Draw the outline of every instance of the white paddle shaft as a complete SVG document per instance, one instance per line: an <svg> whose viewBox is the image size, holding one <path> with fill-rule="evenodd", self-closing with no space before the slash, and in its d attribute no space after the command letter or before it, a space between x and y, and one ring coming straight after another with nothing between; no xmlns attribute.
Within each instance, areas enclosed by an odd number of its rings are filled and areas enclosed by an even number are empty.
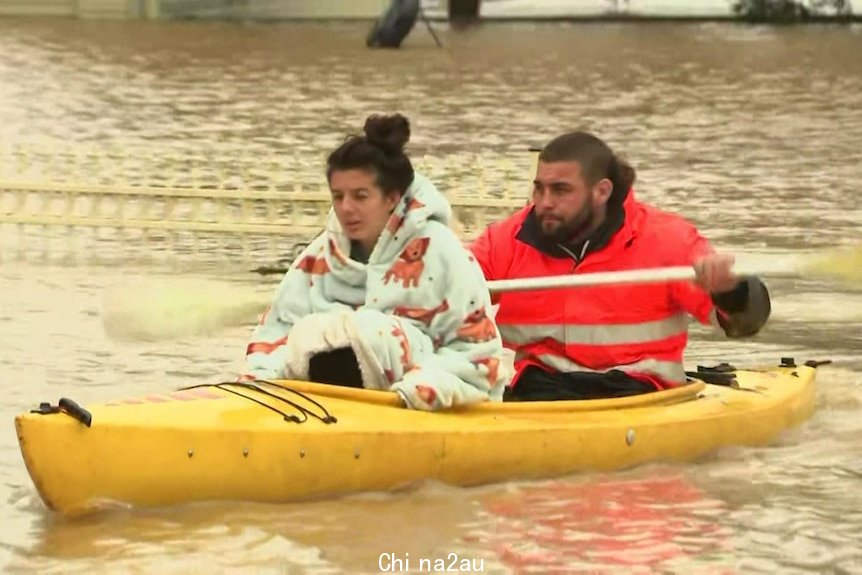
<svg viewBox="0 0 862 575"><path fill-rule="evenodd" d="M523 278L488 281L488 287L491 292L508 292L606 285L614 285L636 283L653 283L667 281L695 280L695 272L692 267L682 266L648 269L642 269L608 272L604 272Z"/></svg>
<svg viewBox="0 0 862 575"><path fill-rule="evenodd" d="M606 285L658 283L672 281L695 281L695 270L689 266L677 266L607 272L603 272L522 278L489 281L488 285L490 292L508 292ZM776 266L772 269L765 269L761 266L752 270L741 270L737 268L733 271L738 275L750 275L795 276L799 274L798 270L789 268L785 265L780 267Z"/></svg>

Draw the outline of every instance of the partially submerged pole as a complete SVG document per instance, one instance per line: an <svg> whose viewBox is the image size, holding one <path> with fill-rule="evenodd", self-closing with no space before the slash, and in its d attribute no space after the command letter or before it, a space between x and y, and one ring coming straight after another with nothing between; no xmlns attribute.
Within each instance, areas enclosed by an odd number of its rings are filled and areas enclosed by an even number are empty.
<svg viewBox="0 0 862 575"><path fill-rule="evenodd" d="M393 0L384 14L376 20L366 40L366 46L373 48L399 48L405 37L409 34L416 22L420 11L420 0Z"/></svg>

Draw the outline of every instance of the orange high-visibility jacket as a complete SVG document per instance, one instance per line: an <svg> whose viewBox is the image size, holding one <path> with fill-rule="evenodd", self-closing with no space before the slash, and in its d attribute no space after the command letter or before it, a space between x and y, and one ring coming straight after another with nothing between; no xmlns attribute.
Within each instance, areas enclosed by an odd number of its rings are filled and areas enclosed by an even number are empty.
<svg viewBox="0 0 862 575"><path fill-rule="evenodd" d="M620 370L635 378L651 383L660 389L684 383L683 353L687 343L689 315L705 324L717 323L716 310L710 295L692 282L676 281L653 284L585 287L502 293L497 301L500 305L496 320L505 345L516 352L516 371L519 375L528 365L536 365L548 371L563 372ZM487 228L471 247L488 280L628 270L633 269L692 265L695 260L712 252L710 245L693 226L682 218L636 201L631 190L624 203L624 216L619 228L599 246L584 244L577 253L560 244L550 245L538 233L538 224L529 205L510 217Z"/></svg>

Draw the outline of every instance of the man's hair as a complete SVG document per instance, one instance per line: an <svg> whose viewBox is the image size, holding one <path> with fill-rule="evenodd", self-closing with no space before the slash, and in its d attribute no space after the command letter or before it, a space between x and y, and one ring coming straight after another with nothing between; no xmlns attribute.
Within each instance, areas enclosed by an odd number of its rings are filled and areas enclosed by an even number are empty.
<svg viewBox="0 0 862 575"><path fill-rule="evenodd" d="M609 146L599 138L589 133L581 131L575 131L557 137L550 141L542 150L539 155L539 161L547 163L576 161L580 164L583 175L588 185L592 186L605 177L613 183L613 191L609 201L616 202L622 202L636 178L635 170L625 161L615 155Z"/></svg>

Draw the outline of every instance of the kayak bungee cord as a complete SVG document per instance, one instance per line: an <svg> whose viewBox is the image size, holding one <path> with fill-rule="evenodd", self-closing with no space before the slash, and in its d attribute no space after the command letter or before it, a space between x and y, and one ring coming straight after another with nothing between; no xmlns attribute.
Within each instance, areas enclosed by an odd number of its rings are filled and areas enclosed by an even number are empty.
<svg viewBox="0 0 862 575"><path fill-rule="evenodd" d="M253 383L241 382L224 382L213 384L203 384L181 388L180 391L207 387L214 387L242 398L246 399L281 415L285 421L289 421L299 424L305 423L310 416L326 424L336 423L337 419L321 404L299 392L280 386L276 386L291 391L319 408L323 412L323 416L316 413L291 400L270 392ZM287 404L297 410L302 415L289 414L267 403L253 397L243 394L227 386L237 387L254 391ZM271 385L276 385L271 382L260 380Z"/></svg>
<svg viewBox="0 0 862 575"><path fill-rule="evenodd" d="M287 386L268 380L257 380L257 381L271 385L285 391L291 392L317 407L325 414L324 419L320 419L325 423L337 423L337 419L320 403L309 396ZM284 398L279 398L283 400L288 401Z"/></svg>
<svg viewBox="0 0 862 575"><path fill-rule="evenodd" d="M300 409L300 413L303 417L296 415L283 412L277 408L255 398L248 396L226 387L224 386L229 384L219 383L212 386L253 402L283 416L283 420L301 424L308 420L308 416L304 411ZM233 384L241 388L245 388L256 387L250 385L239 383Z"/></svg>
<svg viewBox="0 0 862 575"><path fill-rule="evenodd" d="M323 416L318 415L312 411L288 399L268 391L250 382L246 382L241 385L255 390L263 394L274 398L289 404L299 410L306 415L306 420L309 415L326 424L337 423L337 418L328 411L323 405L307 395L295 390L268 380L257 380L258 382L268 384L285 391L293 393L309 403L313 404L323 412Z"/></svg>

